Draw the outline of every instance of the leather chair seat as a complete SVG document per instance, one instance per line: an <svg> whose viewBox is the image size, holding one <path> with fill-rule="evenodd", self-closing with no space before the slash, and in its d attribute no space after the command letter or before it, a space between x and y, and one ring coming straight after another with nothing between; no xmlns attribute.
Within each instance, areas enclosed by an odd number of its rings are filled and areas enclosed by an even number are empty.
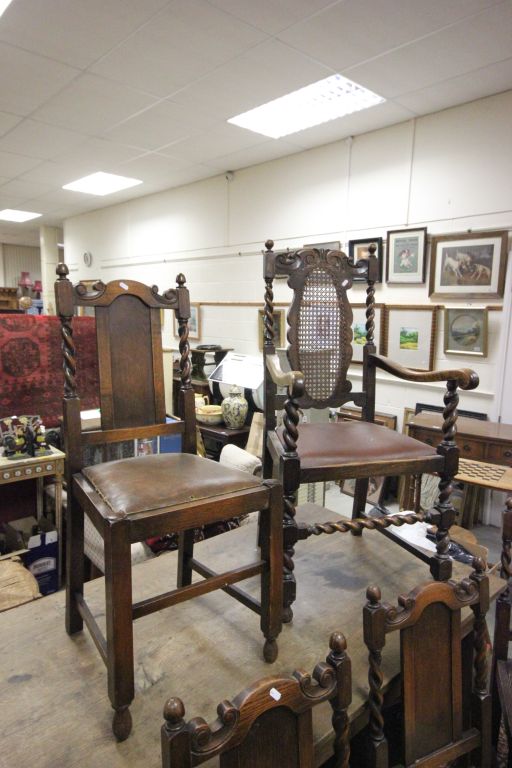
<svg viewBox="0 0 512 768"><path fill-rule="evenodd" d="M299 438L297 442L297 448L302 470L306 470L339 465L367 465L384 461L389 462L396 460L416 460L420 458L434 458L438 455L435 448L407 436L373 423L348 421L332 423L303 423L299 425ZM283 431L281 427L278 431L281 442Z"/></svg>
<svg viewBox="0 0 512 768"><path fill-rule="evenodd" d="M170 453L125 459L90 466L83 469L81 473L101 497L111 511L110 519L127 518L141 513L154 512L168 508L257 487L261 485L261 479L254 477L246 472L226 467L210 460L190 454Z"/></svg>

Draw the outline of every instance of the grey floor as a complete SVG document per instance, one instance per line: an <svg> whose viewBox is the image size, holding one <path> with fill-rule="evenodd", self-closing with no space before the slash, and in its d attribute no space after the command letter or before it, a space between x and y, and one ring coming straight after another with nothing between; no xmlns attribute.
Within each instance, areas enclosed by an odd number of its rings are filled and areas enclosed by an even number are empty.
<svg viewBox="0 0 512 768"><path fill-rule="evenodd" d="M487 547L489 552L488 559L489 566L499 562L501 553L501 531L498 527L479 524L472 529L479 543L483 546ZM333 484L326 484L324 503L325 508L331 511L350 518L352 511L352 504L353 500L351 496L341 493L338 485ZM494 633L494 609L492 606L487 615L487 622L491 640ZM398 504L391 499L386 499L385 506L393 512L398 511ZM368 504L367 509L372 508Z"/></svg>

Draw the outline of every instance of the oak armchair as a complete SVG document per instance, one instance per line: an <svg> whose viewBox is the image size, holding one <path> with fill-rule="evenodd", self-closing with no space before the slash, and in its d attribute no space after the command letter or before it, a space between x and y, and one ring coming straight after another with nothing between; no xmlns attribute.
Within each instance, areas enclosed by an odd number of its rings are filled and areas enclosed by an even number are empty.
<svg viewBox="0 0 512 768"><path fill-rule="evenodd" d="M437 526L435 555L431 557L418 549L416 553L428 563L435 579L447 580L452 572L448 554L449 530L456 512L450 502L451 482L457 471L459 453L455 440L459 388L469 391L478 385L478 375L469 369L420 372L406 368L377 353L374 341L375 317L375 283L379 274L374 245L369 246L369 259L354 263L341 251L309 249L278 253L273 251L273 241L268 240L264 254L265 303L264 316L264 394L265 400L264 477L279 477L283 487L284 564L284 621L291 620L296 591L293 559L294 547L298 540L322 533L345 532L360 534L363 528L376 528L396 539L403 546L408 546L388 530L393 525L411 524L419 520L419 505L411 515L364 518L369 477L403 475L420 477L421 473L437 473L439 477L439 498L427 518ZM442 442L437 449L374 423L377 368L406 382L445 382ZM343 479L356 478L352 521L317 524L297 523L295 519L296 496L300 483ZM366 336L361 390L353 391L348 372L352 357L352 312L348 297L354 278L366 280ZM286 276L294 294L287 318L288 359L290 370L284 372L274 345L274 310L273 281L276 276ZM350 401L362 408L362 421L331 423L299 423L299 410L336 408ZM283 407L283 425L278 428L276 411ZM282 396L277 389L284 387L288 393Z"/></svg>

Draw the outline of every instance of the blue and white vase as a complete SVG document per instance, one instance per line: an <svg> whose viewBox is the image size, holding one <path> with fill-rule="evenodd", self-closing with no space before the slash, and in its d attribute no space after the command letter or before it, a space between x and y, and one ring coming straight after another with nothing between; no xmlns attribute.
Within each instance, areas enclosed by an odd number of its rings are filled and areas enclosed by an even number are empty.
<svg viewBox="0 0 512 768"><path fill-rule="evenodd" d="M222 400L222 414L226 426L231 429L240 428L245 424L248 410L248 403L242 393L241 389L236 386L232 386L229 391L229 395Z"/></svg>

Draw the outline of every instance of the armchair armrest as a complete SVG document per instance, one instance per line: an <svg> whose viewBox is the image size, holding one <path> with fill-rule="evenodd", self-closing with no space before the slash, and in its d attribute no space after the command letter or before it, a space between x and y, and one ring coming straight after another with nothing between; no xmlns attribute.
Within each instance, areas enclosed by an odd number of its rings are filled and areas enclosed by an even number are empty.
<svg viewBox="0 0 512 768"><path fill-rule="evenodd" d="M289 396L294 399L299 398L304 394L304 377L301 371L290 371L286 372L282 370L278 355L274 354L268 354L265 358L267 368L274 383L278 386L284 386L288 388Z"/></svg>
<svg viewBox="0 0 512 768"><path fill-rule="evenodd" d="M458 387L464 390L471 390L476 388L479 383L479 378L477 373L471 369L465 368L451 369L435 371L417 371L402 366L384 356L373 353L368 354L368 361L371 366L380 368L397 377L408 381L417 382L455 381Z"/></svg>

